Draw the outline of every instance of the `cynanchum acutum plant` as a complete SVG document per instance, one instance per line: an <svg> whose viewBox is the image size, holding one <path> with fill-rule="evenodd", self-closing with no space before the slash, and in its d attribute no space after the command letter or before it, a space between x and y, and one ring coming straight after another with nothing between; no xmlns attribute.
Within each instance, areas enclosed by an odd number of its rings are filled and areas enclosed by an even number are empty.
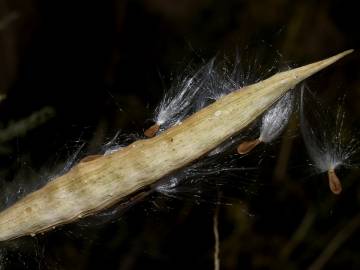
<svg viewBox="0 0 360 270"><path fill-rule="evenodd" d="M75 221L83 217L94 214L134 195L141 191L154 185L161 178L187 165L205 155L226 141L232 136L237 134L261 115L285 94L288 90L293 89L296 85L315 73L334 63L353 51L349 50L327 59L294 69L278 73L269 78L223 96L214 102L151 138L136 141L128 146L106 155L85 158L65 174L54 179L40 189L29 194L0 213L0 240L4 241L26 235L32 235L53 229L57 226ZM146 134L153 136L161 127L161 122Z"/></svg>

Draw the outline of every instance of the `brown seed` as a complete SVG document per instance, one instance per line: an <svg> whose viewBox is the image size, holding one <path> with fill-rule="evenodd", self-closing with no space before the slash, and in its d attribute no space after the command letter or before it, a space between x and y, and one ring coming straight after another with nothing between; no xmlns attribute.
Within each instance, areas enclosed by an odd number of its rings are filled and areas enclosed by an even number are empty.
<svg viewBox="0 0 360 270"><path fill-rule="evenodd" d="M145 136L149 138L154 137L159 130L160 129L160 125L159 124L155 124L153 125L147 129L144 133Z"/></svg>
<svg viewBox="0 0 360 270"><path fill-rule="evenodd" d="M246 154L250 152L252 150L259 144L261 143L261 140L257 139L250 141L246 141L242 143L238 146L237 151L240 154Z"/></svg>
<svg viewBox="0 0 360 270"><path fill-rule="evenodd" d="M83 163L91 161L96 159L100 157L102 157L102 155L90 155L85 157L79 162L82 163Z"/></svg>
<svg viewBox="0 0 360 270"><path fill-rule="evenodd" d="M333 168L328 171L328 177L330 190L335 194L337 195L341 193L342 189L342 185Z"/></svg>

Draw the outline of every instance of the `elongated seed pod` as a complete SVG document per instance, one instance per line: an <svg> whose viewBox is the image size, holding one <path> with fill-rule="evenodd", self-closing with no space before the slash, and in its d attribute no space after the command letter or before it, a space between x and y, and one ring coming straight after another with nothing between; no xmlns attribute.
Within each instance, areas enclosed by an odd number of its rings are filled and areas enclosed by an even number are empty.
<svg viewBox="0 0 360 270"><path fill-rule="evenodd" d="M231 93L192 115L181 123L167 130L160 135L150 139L137 141L115 153L95 158L89 158L75 166L67 173L55 179L40 189L28 195L0 213L0 240L4 241L26 235L32 235L46 231L56 226L74 221L82 217L93 214L108 207L147 186L152 184L162 177L186 165L212 150L231 136L240 131L257 118L289 89L313 74L335 62L353 50L349 50L324 60L295 69L279 73L265 80Z"/></svg>

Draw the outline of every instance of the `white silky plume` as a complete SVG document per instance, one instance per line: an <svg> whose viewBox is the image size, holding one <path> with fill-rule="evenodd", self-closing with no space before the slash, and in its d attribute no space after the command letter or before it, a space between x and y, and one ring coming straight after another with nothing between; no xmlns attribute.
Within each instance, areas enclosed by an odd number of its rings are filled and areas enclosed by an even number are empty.
<svg viewBox="0 0 360 270"><path fill-rule="evenodd" d="M255 83L279 70L279 59L274 57L270 65L262 62L257 56L250 56L240 59L239 53L237 53L235 59L231 61L226 58L219 60L215 57L205 64L192 74L187 74L177 79L171 87L165 94L159 105L155 111L154 122L160 126L160 132L172 126L180 123L183 119L233 91L238 90L247 85Z"/></svg>
<svg viewBox="0 0 360 270"><path fill-rule="evenodd" d="M186 117L193 112L194 104L195 104L194 100L197 94L202 87L207 77L207 73L212 69L212 62L211 62L201 67L194 75L189 76L185 76L177 80L177 81L165 94L162 100L156 110L154 120L160 127L160 132L174 125L179 123Z"/></svg>
<svg viewBox="0 0 360 270"><path fill-rule="evenodd" d="M207 73L206 82L203 86L196 100L196 110L200 110L209 104L228 94L233 91L241 88L244 86L243 81L237 81L235 77L239 74L238 70L236 70L237 66L232 67L228 64L222 63L221 67L215 65L215 60L217 59L212 59L208 65L209 68Z"/></svg>
<svg viewBox="0 0 360 270"><path fill-rule="evenodd" d="M135 133L126 134L122 134L119 132L117 132L114 137L110 140L102 147L102 151L101 151L103 155L109 155L116 152L120 151L127 146L133 142L141 139L142 138L139 134Z"/></svg>
<svg viewBox="0 0 360 270"><path fill-rule="evenodd" d="M209 198L215 190L217 185L219 187L223 185L229 186L232 180L228 180L234 177L233 182L236 182L236 186L232 189L240 189L244 187L238 185L239 181L243 184L247 185L251 184L258 169L257 167L240 167L236 159L229 155L227 155L225 159L222 155L217 154L217 155L208 156L201 160L172 174L158 182L154 187L154 190L164 195L171 197L176 197L181 193L180 197L189 196L194 196L198 197L203 196Z"/></svg>
<svg viewBox="0 0 360 270"><path fill-rule="evenodd" d="M291 90L290 92L288 92L274 105L264 114L261 120L260 133L259 140L265 143L269 143L278 137L282 132L286 126L289 120L294 108L294 94Z"/></svg>
<svg viewBox="0 0 360 270"><path fill-rule="evenodd" d="M345 114L341 107L338 108L335 118L331 118L331 110L321 110L321 105L314 100L313 101L317 105L310 109L305 108L304 92L305 91L304 86L301 91L300 114L301 132L309 155L319 173L324 172L338 168L340 166L349 167L354 167L353 159L359 148L359 143L348 131L344 129L344 120Z"/></svg>
<svg viewBox="0 0 360 270"><path fill-rule="evenodd" d="M234 60L230 60L226 57L221 60L214 58L209 62L208 67L207 77L204 78L205 82L196 100L196 109L199 110L222 97L236 90L239 90L248 85L255 83L279 70L279 60L275 59L271 64L262 63L257 56L251 57L246 57L240 58L238 51Z"/></svg>
<svg viewBox="0 0 360 270"><path fill-rule="evenodd" d="M188 115L197 111L214 102L220 98L232 92L259 81L264 78L279 70L279 60L275 60L268 65L259 61L257 56L244 58L243 62L237 53L234 61L231 61L227 58L219 60L214 57L197 71L194 76L188 76L181 80L179 84L173 86L163 99L160 104L156 112L155 122L161 126L160 131L179 123ZM171 196L185 189L200 190L199 188L193 188L199 185L199 181L202 183L207 182L208 178L217 175L221 172L233 173L237 171L241 171L254 170L254 168L240 168L233 165L231 160L229 163L218 162L224 152L230 149L237 144L243 139L243 133L233 137L208 153L206 158L162 180L155 186L155 190L163 194ZM278 130L281 124L286 125L288 118L292 111L293 94L286 95L279 105L274 108L276 114L281 117L274 128L264 119L264 138L275 137L283 130Z"/></svg>

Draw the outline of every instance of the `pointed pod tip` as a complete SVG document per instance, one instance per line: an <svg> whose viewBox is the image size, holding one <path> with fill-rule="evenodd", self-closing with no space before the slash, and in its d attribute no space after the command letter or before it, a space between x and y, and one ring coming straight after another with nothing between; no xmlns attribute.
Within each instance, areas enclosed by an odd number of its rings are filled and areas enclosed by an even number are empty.
<svg viewBox="0 0 360 270"><path fill-rule="evenodd" d="M330 58L324 60L324 61L333 59L335 60L334 62L346 56L347 55L352 53L353 51L354 53L354 49L348 49L350 50L346 50L331 57L328 57Z"/></svg>
<svg viewBox="0 0 360 270"><path fill-rule="evenodd" d="M318 64L316 65L325 64L326 67L327 66L333 63L334 63L344 57L354 52L354 49L349 49L329 57L314 63L312 64ZM311 63L310 65L312 65Z"/></svg>
<svg viewBox="0 0 360 270"><path fill-rule="evenodd" d="M343 54L344 56L349 54L355 51L353 50L355 49L349 49L345 51L340 54Z"/></svg>
<svg viewBox="0 0 360 270"><path fill-rule="evenodd" d="M293 69L279 73L277 79L282 83L287 85L288 90L292 88L297 84L316 73L331 65L347 55L353 52L353 48L340 53L322 60Z"/></svg>
<svg viewBox="0 0 360 270"><path fill-rule="evenodd" d="M353 52L354 50L355 49L350 49L345 51L344 51L328 58L318 62L319 63L323 63L326 65L324 66L332 65L330 64L334 63L347 55Z"/></svg>

